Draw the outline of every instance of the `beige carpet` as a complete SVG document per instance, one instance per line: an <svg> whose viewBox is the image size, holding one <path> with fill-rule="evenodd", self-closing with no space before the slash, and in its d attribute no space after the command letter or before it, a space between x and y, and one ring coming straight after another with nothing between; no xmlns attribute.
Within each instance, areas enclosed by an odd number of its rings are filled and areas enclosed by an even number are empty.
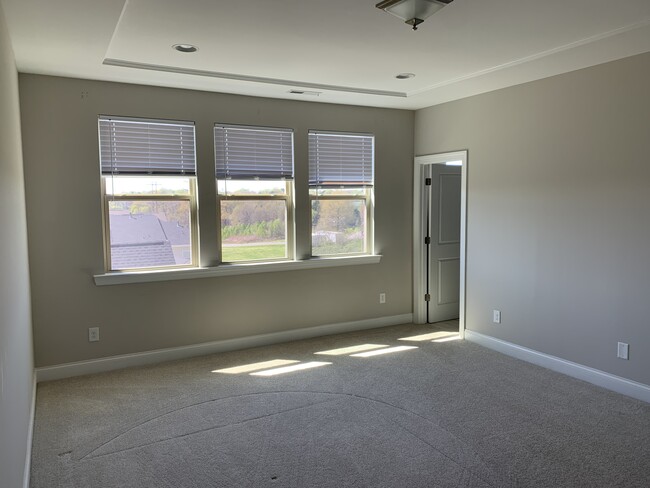
<svg viewBox="0 0 650 488"><path fill-rule="evenodd" d="M38 388L32 464L32 488L85 487L495 487L650 487L650 405L490 351L442 332L450 323L440 327L405 325L247 350L40 384ZM301 369L268 376L269 370L292 366ZM315 353L352 346L336 355ZM399 339L438 332L432 336L407 341ZM229 368L265 363L236 371ZM400 347L380 355L387 348Z"/></svg>

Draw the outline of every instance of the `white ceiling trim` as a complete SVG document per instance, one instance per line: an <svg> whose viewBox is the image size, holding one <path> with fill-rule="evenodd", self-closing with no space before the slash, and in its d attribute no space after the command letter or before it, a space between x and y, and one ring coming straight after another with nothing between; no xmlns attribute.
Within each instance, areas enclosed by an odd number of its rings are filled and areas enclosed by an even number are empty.
<svg viewBox="0 0 650 488"><path fill-rule="evenodd" d="M359 88L323 84L308 82L261 77L238 74L218 72L214 71L144 63L111 58L104 58L103 64L109 66L149 70L223 79L286 86L298 88L307 88L340 92L382 96L404 98L408 96L406 92L401 92Z"/></svg>

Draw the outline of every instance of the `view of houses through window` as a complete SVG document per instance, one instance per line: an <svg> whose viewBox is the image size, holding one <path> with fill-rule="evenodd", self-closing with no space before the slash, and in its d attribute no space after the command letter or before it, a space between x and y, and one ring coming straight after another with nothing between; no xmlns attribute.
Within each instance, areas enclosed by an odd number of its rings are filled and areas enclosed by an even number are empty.
<svg viewBox="0 0 650 488"><path fill-rule="evenodd" d="M339 254L366 253L366 227L367 212L365 195L366 189L344 190L329 189L318 191L312 191L312 254L317 256Z"/></svg>
<svg viewBox="0 0 650 488"><path fill-rule="evenodd" d="M186 266L192 264L191 227L191 181L189 177L137 177L110 176L105 178L110 234L111 268L115 270L141 268L152 268L166 266Z"/></svg>

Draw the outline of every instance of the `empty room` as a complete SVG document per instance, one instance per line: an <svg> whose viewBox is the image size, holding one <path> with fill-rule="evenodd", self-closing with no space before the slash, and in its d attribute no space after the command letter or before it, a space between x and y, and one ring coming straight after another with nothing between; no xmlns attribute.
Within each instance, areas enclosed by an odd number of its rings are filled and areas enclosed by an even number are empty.
<svg viewBox="0 0 650 488"><path fill-rule="evenodd" d="M1 488L406 487L649 487L650 481L650 0L559 0L250 0L242 3L213 0L0 0L0 484Z"/></svg>

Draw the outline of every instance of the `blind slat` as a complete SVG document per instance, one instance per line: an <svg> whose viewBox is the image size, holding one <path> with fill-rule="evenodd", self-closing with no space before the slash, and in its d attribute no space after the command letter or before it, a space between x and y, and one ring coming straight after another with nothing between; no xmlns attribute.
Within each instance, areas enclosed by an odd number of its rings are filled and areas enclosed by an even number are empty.
<svg viewBox="0 0 650 488"><path fill-rule="evenodd" d="M374 136L360 134L328 133L311 131L309 135L309 186L314 187L349 186L358 186L369 187L373 185L374 177Z"/></svg>
<svg viewBox="0 0 650 488"><path fill-rule="evenodd" d="M282 129L217 125L214 129L216 176L220 179L238 179L242 180L259 179L293 179L293 131L289 129Z"/></svg>
<svg viewBox="0 0 650 488"><path fill-rule="evenodd" d="M196 175L195 138L194 124L151 120L134 120L99 117L100 161L102 174L121 174L144 175L158 174L173 175Z"/></svg>

